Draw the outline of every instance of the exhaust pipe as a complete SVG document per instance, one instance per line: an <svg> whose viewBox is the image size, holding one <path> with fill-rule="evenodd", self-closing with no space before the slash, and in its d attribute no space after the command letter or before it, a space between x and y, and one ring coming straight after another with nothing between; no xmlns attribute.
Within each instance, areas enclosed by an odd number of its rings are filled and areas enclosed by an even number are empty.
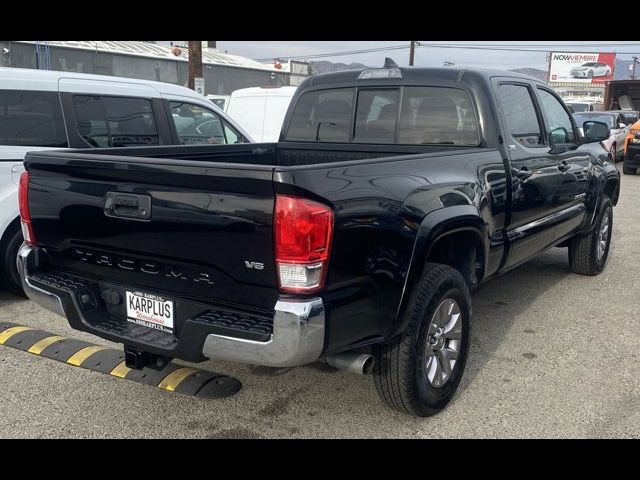
<svg viewBox="0 0 640 480"><path fill-rule="evenodd" d="M333 367L351 372L352 373L363 375L372 373L374 365L374 358L372 355L358 352L345 352L325 357L326 363Z"/></svg>

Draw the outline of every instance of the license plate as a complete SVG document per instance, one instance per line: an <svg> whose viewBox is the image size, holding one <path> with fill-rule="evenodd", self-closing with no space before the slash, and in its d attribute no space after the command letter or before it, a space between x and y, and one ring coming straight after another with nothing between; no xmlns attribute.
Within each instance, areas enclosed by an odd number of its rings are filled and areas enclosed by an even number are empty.
<svg viewBox="0 0 640 480"><path fill-rule="evenodd" d="M126 291L127 321L133 323L169 333L173 333L174 327L174 310L173 301L165 299L156 295L139 292Z"/></svg>

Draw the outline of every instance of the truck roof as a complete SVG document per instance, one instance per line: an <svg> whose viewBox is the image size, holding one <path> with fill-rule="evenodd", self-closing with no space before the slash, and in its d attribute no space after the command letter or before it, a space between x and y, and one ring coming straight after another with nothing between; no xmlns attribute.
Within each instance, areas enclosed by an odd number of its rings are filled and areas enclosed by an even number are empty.
<svg viewBox="0 0 640 480"><path fill-rule="evenodd" d="M417 67L401 67L397 68L402 72L402 78L362 79L358 79L359 75L365 70L375 70L380 68L374 67L369 68L327 73L315 75L305 80L301 85L300 89L333 84L364 83L370 84L374 83L396 84L400 85L415 82L420 83L426 80L433 81L439 81L443 83L458 83L462 78L465 73L473 73L478 74L487 79L498 76L517 78L525 79L529 81L535 81L542 84L542 82L534 77L516 72L511 71L487 69L478 69L442 67L427 68Z"/></svg>

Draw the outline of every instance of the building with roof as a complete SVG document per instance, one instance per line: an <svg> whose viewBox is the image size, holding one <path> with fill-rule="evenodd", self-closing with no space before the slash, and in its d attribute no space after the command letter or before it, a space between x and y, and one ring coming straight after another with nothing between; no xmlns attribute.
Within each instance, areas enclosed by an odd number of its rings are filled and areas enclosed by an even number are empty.
<svg viewBox="0 0 640 480"><path fill-rule="evenodd" d="M166 82L186 86L188 79L188 49L157 44L149 42L115 41L51 41L47 42L25 41L0 41L0 67L34 68L117 76ZM207 94L228 95L236 89L249 87L290 85L291 73L273 65L261 63L245 57L220 52L216 49L206 48L203 51L203 75L205 79L205 90Z"/></svg>

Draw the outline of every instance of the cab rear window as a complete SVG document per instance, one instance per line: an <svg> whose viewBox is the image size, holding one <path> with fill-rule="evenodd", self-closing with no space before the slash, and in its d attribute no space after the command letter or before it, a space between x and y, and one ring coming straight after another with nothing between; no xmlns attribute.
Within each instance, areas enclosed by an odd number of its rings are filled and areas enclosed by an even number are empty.
<svg viewBox="0 0 640 480"><path fill-rule="evenodd" d="M415 145L450 145L473 146L478 145L480 140L476 116L471 100L466 92L458 88L440 87L406 87L402 88L358 88L346 88L308 92L300 97L293 111L285 139L289 141L356 143L373 143Z"/></svg>

